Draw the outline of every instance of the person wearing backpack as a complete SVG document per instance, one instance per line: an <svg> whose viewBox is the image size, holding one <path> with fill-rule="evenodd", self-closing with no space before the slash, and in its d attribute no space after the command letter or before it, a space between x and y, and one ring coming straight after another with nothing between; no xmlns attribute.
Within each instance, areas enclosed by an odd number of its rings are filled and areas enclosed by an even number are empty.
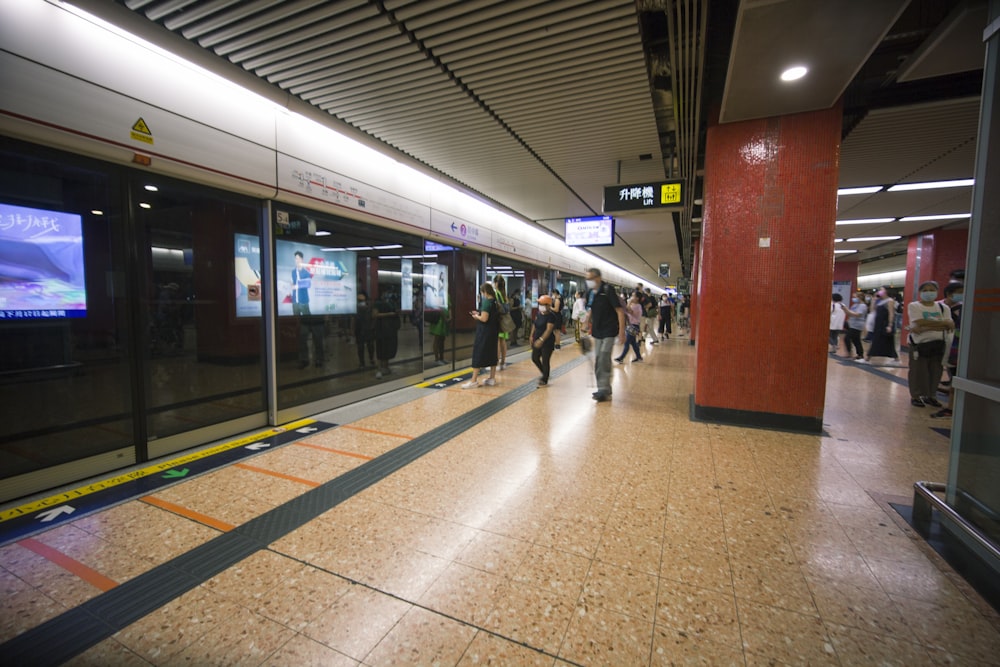
<svg viewBox="0 0 1000 667"><path fill-rule="evenodd" d="M659 341L657 333L657 319L659 315L659 308L656 300L651 293L650 288L646 288L646 293L643 305L643 325L646 331L646 335L644 339L651 338L651 345L657 345Z"/></svg>

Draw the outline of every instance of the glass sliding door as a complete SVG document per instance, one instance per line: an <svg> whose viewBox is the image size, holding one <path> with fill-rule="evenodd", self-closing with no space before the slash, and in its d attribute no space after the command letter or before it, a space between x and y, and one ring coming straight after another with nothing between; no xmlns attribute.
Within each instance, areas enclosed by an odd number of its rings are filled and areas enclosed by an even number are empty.
<svg viewBox="0 0 1000 667"><path fill-rule="evenodd" d="M136 431L133 417L135 381L130 358L135 342L129 331L129 297L132 287L126 276L126 230L117 178L99 164L0 137L0 411L0 501L133 462Z"/></svg>
<svg viewBox="0 0 1000 667"><path fill-rule="evenodd" d="M263 322L259 312L259 229L260 207L256 201L162 177L136 174L130 182L130 204L139 235L141 290L139 327L143 342L141 353L147 436L151 443L211 426L245 420L244 428L266 423L263 357ZM187 438L174 438L175 443L150 447L153 456L194 444ZM197 437L198 443L207 440L204 434Z"/></svg>

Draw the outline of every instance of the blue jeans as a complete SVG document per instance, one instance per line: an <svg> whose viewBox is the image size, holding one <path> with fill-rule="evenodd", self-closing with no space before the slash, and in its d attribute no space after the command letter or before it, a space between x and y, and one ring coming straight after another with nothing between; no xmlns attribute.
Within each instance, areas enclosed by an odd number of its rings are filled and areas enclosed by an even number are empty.
<svg viewBox="0 0 1000 667"><path fill-rule="evenodd" d="M603 393L612 394L611 383L612 362L611 359L616 338L615 336L603 338L594 338L595 372L597 387L597 391Z"/></svg>

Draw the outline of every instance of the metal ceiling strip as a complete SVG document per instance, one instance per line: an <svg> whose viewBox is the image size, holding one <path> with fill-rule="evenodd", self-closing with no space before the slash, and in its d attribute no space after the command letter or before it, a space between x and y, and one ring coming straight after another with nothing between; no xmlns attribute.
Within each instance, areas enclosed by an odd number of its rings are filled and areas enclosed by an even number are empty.
<svg viewBox="0 0 1000 667"><path fill-rule="evenodd" d="M379 61L360 67L338 69L335 64L293 78L277 77L268 77L283 88L290 89L297 93L312 90L332 84L345 84L357 79L373 76L372 80L386 80L405 74L427 70L431 67L419 53L408 51L406 46L390 49L400 54L391 61Z"/></svg>
<svg viewBox="0 0 1000 667"><path fill-rule="evenodd" d="M640 75L635 75L636 63L607 62L600 67L591 68L583 75L577 72L553 71L542 75L489 85L479 85L474 89L485 98L517 101L545 97L555 89L559 89L567 81L574 82L566 88L586 94L586 90L614 90L620 87L631 87L637 84L645 86L648 98L648 79Z"/></svg>
<svg viewBox="0 0 1000 667"><path fill-rule="evenodd" d="M487 6L476 10L471 9L447 16L440 12L410 19L397 14L410 28L423 39L440 38L458 39L465 34L479 34L496 30L515 23L544 18L551 22L561 17L566 18L569 13L587 6L578 0L553 0L541 4L536 0L509 0L502 2L492 1Z"/></svg>
<svg viewBox="0 0 1000 667"><path fill-rule="evenodd" d="M350 122L379 123L402 118L419 118L423 117L432 118L442 115L461 113L469 111L482 115L484 111L465 97L452 97L445 100L436 100L414 105L404 110L398 108L384 109L371 109L360 111L338 108L338 115L346 119L351 119Z"/></svg>
<svg viewBox="0 0 1000 667"><path fill-rule="evenodd" d="M193 4L199 0L169 0L167 1L158 3L153 7L144 12L147 17L153 21L158 21L162 18L171 14L181 11L187 6ZM149 3L148 2L135 3L137 2L125 3L129 8L135 10Z"/></svg>
<svg viewBox="0 0 1000 667"><path fill-rule="evenodd" d="M360 101L383 98L387 95L391 95L393 89L388 89L384 86L370 83L359 79L354 86L339 86L326 92L316 91L302 97L316 104L346 104L353 100ZM397 89L401 92L407 92L427 86L437 86L442 84L452 87L451 83L446 81L439 72L425 72L421 74L409 77L405 83L399 85Z"/></svg>
<svg viewBox="0 0 1000 667"><path fill-rule="evenodd" d="M303 41L303 32L314 26L331 27L335 25L341 25L346 22L343 14L337 14L328 3L321 1L321 6L313 11L303 11L294 16L290 16L279 21L269 21L269 27L225 40L218 40L213 49L219 55L227 56L236 52L244 52L249 49L262 49L261 53L274 50L280 46ZM243 55L239 59L246 59L248 55ZM200 41L203 46L210 45Z"/></svg>
<svg viewBox="0 0 1000 667"><path fill-rule="evenodd" d="M191 8L162 22L163 26L170 30L175 32L187 25L193 23L218 12L222 11L235 4L239 4L242 0L212 0L207 2L202 2L196 7Z"/></svg>
<svg viewBox="0 0 1000 667"><path fill-rule="evenodd" d="M405 116L395 115L391 119L379 121L372 121L370 125L377 125L380 132L388 133L406 130L412 133L418 133L422 130L429 131L433 128L451 128L457 132L464 124L469 122L480 123L484 126L499 126L494 119L475 106L470 105L467 110L457 112L450 109L444 109L437 112L428 112Z"/></svg>
<svg viewBox="0 0 1000 667"><path fill-rule="evenodd" d="M577 74L583 71L590 71L594 68L625 64L635 72L637 66L644 65L641 53L637 54L628 44L620 43L612 45L601 45L595 50L569 53L559 59L538 60L532 63L527 62L515 64L496 70L484 76L463 76L464 81L477 89L500 84L522 83L526 80L534 80L543 75L550 74L564 77Z"/></svg>
<svg viewBox="0 0 1000 667"><path fill-rule="evenodd" d="M378 42L396 35L397 31L386 25L382 17L362 10L349 13L351 20L334 20L317 24L284 40L275 40L273 45L278 50L270 51L266 48L249 49L230 54L230 59L250 69L260 71L262 75L268 75L285 68L293 67L358 46Z"/></svg>
<svg viewBox="0 0 1000 667"><path fill-rule="evenodd" d="M313 60L289 69L269 68L274 71L261 74L271 81L280 81L285 85L293 85L330 74L329 70L341 70L351 67L353 62L361 64L385 62L391 59L408 56L422 57L412 46L395 34L377 43L363 43L368 40L358 40L363 44L355 46L344 43L336 45L337 53L317 60Z"/></svg>
<svg viewBox="0 0 1000 667"><path fill-rule="evenodd" d="M297 0L293 2L284 2L278 7L270 11L258 13L238 22L231 23L225 27L205 35L198 40L199 45L205 48L211 48L222 43L253 32L258 29L268 26L273 30L278 26L282 33L293 30L296 23L301 22L301 15L319 4L324 4L324 0ZM257 34L250 37L257 38Z"/></svg>
<svg viewBox="0 0 1000 667"><path fill-rule="evenodd" d="M467 97L457 94L453 87L444 82L437 83L406 92L402 91L395 95L389 94L384 94L378 97L362 100L355 96L340 101L338 105L343 112L364 113L383 111L391 111L395 113L412 113L426 107L461 99L468 105Z"/></svg>
<svg viewBox="0 0 1000 667"><path fill-rule="evenodd" d="M527 48L523 43L511 47L490 49L470 49L449 54L448 62L459 71L474 73L487 72L497 68L503 63L513 64L524 61L530 62L539 59L545 59L563 54L576 53L588 50L587 45L599 39L627 39L635 42L634 20L623 19L616 22L596 25L570 33L551 34Z"/></svg>
<svg viewBox="0 0 1000 667"><path fill-rule="evenodd" d="M191 24L180 31L185 38L195 42L200 37L258 12L264 11L280 4L282 0L254 0L241 2L238 7L212 15L199 23Z"/></svg>

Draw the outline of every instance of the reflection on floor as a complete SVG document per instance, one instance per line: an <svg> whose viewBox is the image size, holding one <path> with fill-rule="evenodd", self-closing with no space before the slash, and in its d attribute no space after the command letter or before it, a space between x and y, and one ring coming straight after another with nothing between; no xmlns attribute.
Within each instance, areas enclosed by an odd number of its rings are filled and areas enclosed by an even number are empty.
<svg viewBox="0 0 1000 667"><path fill-rule="evenodd" d="M613 401L594 403L592 370L570 343L553 358L562 371L544 388L534 389L535 368L521 357L493 387L420 391L415 399L174 487L0 548L3 592L0 640L6 642L176 558L315 488L508 395L514 398L496 413L459 429L421 456L108 636L68 662L77 665L336 665L433 664L560 665L770 664L867 665L1000 664L1000 617L906 527L887 501L909 502L914 480L945 481L949 443L936 432L928 411L910 407L906 387L854 365L830 360L824 437L691 423L687 415L695 351L681 339L645 349L645 363L615 367Z"/></svg>

